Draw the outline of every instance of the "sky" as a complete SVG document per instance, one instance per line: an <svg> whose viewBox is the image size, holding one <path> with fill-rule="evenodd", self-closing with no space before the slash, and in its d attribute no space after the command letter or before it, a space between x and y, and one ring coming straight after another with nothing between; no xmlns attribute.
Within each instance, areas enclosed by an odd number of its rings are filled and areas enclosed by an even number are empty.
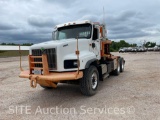
<svg viewBox="0 0 160 120"><path fill-rule="evenodd" d="M160 0L99 0L0 0L0 43L37 43L52 40L52 32L54 29L55 25L72 21L81 20L90 20L94 22L98 22L103 23L103 18L107 28L107 37L111 40L117 41L121 40L125 40L130 43L142 44L144 40L147 41L155 42L160 45ZM104 6L104 12L102 11Z"/></svg>

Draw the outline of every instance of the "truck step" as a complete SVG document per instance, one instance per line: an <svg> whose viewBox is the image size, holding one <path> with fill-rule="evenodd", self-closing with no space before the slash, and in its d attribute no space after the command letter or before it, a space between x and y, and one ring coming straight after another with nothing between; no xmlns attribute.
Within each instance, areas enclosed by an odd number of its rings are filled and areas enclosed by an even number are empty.
<svg viewBox="0 0 160 120"><path fill-rule="evenodd" d="M104 79L110 76L109 75L108 73L107 73L103 75L103 79Z"/></svg>

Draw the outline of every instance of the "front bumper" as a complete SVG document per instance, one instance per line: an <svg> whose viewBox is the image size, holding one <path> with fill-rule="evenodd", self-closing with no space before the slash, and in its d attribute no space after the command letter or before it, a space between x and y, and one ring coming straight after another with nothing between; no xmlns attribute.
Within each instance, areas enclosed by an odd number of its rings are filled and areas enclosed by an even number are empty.
<svg viewBox="0 0 160 120"><path fill-rule="evenodd" d="M29 71L21 71L20 75L18 76L21 78L26 78L30 79L35 78L38 80L46 80L54 82L58 82L66 80L75 80L79 79L83 77L83 72L81 71L78 72L80 73L74 72L63 72L59 73L55 72L51 72L47 75L38 75L30 74Z"/></svg>
<svg viewBox="0 0 160 120"><path fill-rule="evenodd" d="M37 83L43 86L49 87L53 87L56 88L57 86L58 85L54 83L57 83L61 81L72 80L77 80L83 77L83 72L81 71L78 72L80 73L76 72L64 72L60 73L52 72L47 75L38 75L30 74L29 71L21 71L20 75L18 76L21 78L26 78L30 79L30 86L34 88L37 86Z"/></svg>
<svg viewBox="0 0 160 120"><path fill-rule="evenodd" d="M33 56L29 55L28 57L29 61L29 70L25 71L22 70L19 76L21 78L26 78L30 79L30 83L31 87L35 88L37 84L37 83L43 86L52 87L56 87L56 86L55 82L56 83L63 81L70 80L77 80L83 77L83 72L78 70L74 72L50 72L48 66L47 57L46 55L38 56ZM43 75L36 74L32 74L32 72L31 71L35 69L39 69L43 71ZM34 64L38 64L36 63L42 64L43 68L37 67L36 68ZM41 58L41 62L35 62L34 59L37 58Z"/></svg>

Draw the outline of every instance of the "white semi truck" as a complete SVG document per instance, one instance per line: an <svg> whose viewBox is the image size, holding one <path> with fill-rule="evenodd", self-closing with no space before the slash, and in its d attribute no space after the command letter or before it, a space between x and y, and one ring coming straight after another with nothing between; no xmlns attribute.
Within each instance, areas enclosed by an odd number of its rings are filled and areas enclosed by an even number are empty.
<svg viewBox="0 0 160 120"><path fill-rule="evenodd" d="M110 48L111 41L106 38L106 32L105 25L99 23L95 23L88 20L83 20L85 21L80 21L70 22L63 24L57 25L53 33L53 40L33 45L30 48L30 53L28 57L29 63L29 70L23 70L21 66L21 60L20 65L21 72L19 77L24 78L29 78L31 87L35 88L37 85L37 83L44 88L56 88L58 83L74 83L80 85L81 92L85 95L90 96L95 94L97 90L100 81L102 81L111 74L119 75L119 73L124 71L124 64L125 62L123 58L119 56L113 56L110 52Z"/></svg>

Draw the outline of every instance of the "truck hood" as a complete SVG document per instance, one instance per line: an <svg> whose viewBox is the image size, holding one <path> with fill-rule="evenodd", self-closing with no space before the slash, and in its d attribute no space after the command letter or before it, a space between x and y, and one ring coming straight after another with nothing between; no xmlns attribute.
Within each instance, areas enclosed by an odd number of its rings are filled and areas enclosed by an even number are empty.
<svg viewBox="0 0 160 120"><path fill-rule="evenodd" d="M76 56L75 52L77 49L77 41L74 37L73 39L56 40L54 40L37 44L34 45L30 47L30 55L32 55L32 50L35 49L42 49L40 48L48 49L55 48L56 50L56 63L57 67L55 71L64 71L77 70L76 68L72 69L64 69L64 61L67 60L76 60L77 58L77 54ZM79 56L80 62L80 69L84 69L85 66L88 60L90 60L97 57L96 56L94 53L93 53L91 45L91 39L79 39L78 42L78 49L80 52Z"/></svg>
<svg viewBox="0 0 160 120"><path fill-rule="evenodd" d="M56 47L62 45L66 45L67 43L71 43L76 41L76 40L74 37L73 39L69 39L59 40L53 40L45 42L39 43L40 44L35 44L30 47L30 49L39 49L43 47L48 48Z"/></svg>
<svg viewBox="0 0 160 120"><path fill-rule="evenodd" d="M47 49L56 48L59 55L60 52L61 54L61 56L65 56L70 54L74 54L75 56L75 52L77 48L77 40L74 38L72 39L56 40L54 40L50 41L37 44L31 46L30 49L30 53L31 55L31 51L34 49L40 49L42 48ZM79 47L79 51L91 51L89 50L90 48L90 39L79 39L78 42Z"/></svg>

